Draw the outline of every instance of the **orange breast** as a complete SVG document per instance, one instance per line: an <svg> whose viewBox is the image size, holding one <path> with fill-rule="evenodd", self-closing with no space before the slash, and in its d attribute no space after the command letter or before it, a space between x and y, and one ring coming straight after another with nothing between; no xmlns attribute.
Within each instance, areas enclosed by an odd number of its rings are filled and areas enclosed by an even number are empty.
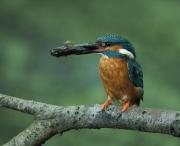
<svg viewBox="0 0 180 146"><path fill-rule="evenodd" d="M115 98L122 99L123 96L127 96L129 98L136 96L136 91L135 87L131 81L129 77L127 64L124 60L117 58L107 58L101 57L99 65L100 76L102 80L104 87L108 96Z"/></svg>

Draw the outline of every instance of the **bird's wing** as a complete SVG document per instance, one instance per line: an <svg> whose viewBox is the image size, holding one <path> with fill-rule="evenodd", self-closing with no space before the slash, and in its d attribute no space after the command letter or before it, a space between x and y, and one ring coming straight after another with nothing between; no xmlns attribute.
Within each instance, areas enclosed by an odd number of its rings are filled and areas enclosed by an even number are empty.
<svg viewBox="0 0 180 146"><path fill-rule="evenodd" d="M141 87L143 90L143 74L141 65L136 62L136 60L128 60L127 64L128 64L129 77L133 84L137 87Z"/></svg>

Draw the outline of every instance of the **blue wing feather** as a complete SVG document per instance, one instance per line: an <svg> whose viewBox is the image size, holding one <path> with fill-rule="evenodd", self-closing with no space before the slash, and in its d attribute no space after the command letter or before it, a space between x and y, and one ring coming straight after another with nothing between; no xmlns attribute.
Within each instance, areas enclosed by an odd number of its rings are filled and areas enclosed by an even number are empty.
<svg viewBox="0 0 180 146"><path fill-rule="evenodd" d="M128 63L128 67L129 75L130 79L136 87L140 87L143 88L143 74L141 65L136 62L136 60L128 60L127 65Z"/></svg>

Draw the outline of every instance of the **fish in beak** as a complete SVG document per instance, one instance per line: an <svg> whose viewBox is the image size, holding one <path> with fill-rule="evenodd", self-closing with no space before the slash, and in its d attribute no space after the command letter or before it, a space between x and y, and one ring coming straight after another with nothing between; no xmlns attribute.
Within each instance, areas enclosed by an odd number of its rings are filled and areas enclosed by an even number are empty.
<svg viewBox="0 0 180 146"><path fill-rule="evenodd" d="M80 55L84 54L97 53L101 53L105 50L103 48L98 45L98 43L87 43L85 44L66 44L62 46L51 49L51 51L50 52L52 56L58 57L72 55Z"/></svg>

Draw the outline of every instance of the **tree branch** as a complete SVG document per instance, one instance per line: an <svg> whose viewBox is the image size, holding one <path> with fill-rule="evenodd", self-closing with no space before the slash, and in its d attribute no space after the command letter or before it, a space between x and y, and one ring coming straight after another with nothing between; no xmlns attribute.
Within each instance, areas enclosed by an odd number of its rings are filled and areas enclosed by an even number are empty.
<svg viewBox="0 0 180 146"><path fill-rule="evenodd" d="M26 113L34 115L40 113L40 112L44 112L45 110L49 110L53 108L61 108L58 106L52 105L43 103L30 100L26 100L10 96L6 95L0 94L0 106L6 107L10 109L12 109Z"/></svg>
<svg viewBox="0 0 180 146"><path fill-rule="evenodd" d="M180 111L165 111L154 109L143 109L134 106L127 111L121 114L119 106L114 105L110 106L105 110L101 110L99 105L85 106L86 105L76 106L71 106L63 107L37 102L26 100L21 99L0 94L0 102L1 106L13 109L30 114L35 115L35 120L29 127L23 131L21 133L5 144L7 146L22 146L26 145L30 146L39 145L43 144L43 143L54 135L58 133L62 134L63 132L74 129L90 128L91 129L107 128L122 129L136 130L145 132L149 132L167 134L175 136L180 137Z"/></svg>
<svg viewBox="0 0 180 146"><path fill-rule="evenodd" d="M31 125L15 137L5 144L2 146L38 146L42 144L47 140L52 137L52 136L56 134L56 131L53 131L52 127L51 129L51 122L44 120L35 120Z"/></svg>

